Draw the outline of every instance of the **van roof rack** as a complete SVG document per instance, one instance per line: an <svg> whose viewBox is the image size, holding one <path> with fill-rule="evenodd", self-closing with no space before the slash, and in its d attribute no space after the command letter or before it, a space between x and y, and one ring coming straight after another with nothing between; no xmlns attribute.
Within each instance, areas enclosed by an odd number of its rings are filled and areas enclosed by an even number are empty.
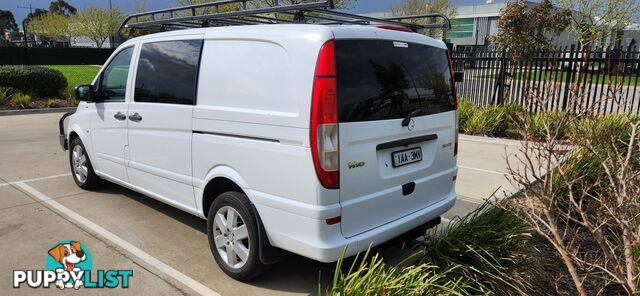
<svg viewBox="0 0 640 296"><path fill-rule="evenodd" d="M276 0L266 1L250 0L221 0L217 1L132 14L125 18L118 32L124 38L123 31L128 28L130 37L135 28L144 32L158 32L202 27L294 23L333 24L395 25L405 27L411 30L441 28L447 29L451 28L450 20L444 14L427 14L378 18L342 12L335 10L334 0L302 0L295 4L282 3L286 0ZM423 20L424 24L416 21Z"/></svg>

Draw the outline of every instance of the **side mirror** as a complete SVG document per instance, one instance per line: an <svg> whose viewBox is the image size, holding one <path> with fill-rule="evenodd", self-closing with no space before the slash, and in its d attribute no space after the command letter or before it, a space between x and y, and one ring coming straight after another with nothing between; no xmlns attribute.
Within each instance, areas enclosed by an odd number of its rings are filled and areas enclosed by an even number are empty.
<svg viewBox="0 0 640 296"><path fill-rule="evenodd" d="M464 72L456 72L452 73L454 74L454 82L463 82L464 78Z"/></svg>
<svg viewBox="0 0 640 296"><path fill-rule="evenodd" d="M75 97L77 101L82 101L91 102L94 98L94 90L93 85L87 84L85 85L79 85L75 87L74 91Z"/></svg>

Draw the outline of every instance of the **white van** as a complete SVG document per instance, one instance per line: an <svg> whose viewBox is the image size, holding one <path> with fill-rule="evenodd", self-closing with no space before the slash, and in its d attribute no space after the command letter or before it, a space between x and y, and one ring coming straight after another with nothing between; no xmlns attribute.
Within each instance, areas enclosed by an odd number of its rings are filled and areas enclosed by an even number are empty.
<svg viewBox="0 0 640 296"><path fill-rule="evenodd" d="M116 49L91 85L77 86L76 91L80 103L61 136L63 148L68 149L72 174L77 186L91 190L103 180L124 186L207 220L210 247L216 261L229 276L244 280L254 277L276 260L281 249L323 262L337 261L345 248L347 257L384 242L437 219L455 204L457 137L456 100L450 63L444 42L389 26L383 28L364 25L275 24L192 29L152 34L128 40Z"/></svg>

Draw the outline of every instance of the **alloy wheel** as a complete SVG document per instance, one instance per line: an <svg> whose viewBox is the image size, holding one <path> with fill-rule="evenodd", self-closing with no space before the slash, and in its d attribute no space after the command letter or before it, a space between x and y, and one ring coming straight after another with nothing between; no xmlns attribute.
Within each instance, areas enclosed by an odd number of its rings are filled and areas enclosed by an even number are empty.
<svg viewBox="0 0 640 296"><path fill-rule="evenodd" d="M248 231L243 218L235 209L229 206L222 206L216 213L213 228L214 242L221 259L230 267L235 269L243 267L248 259L250 250Z"/></svg>
<svg viewBox="0 0 640 296"><path fill-rule="evenodd" d="M87 160L86 154L84 150L80 145L76 145L72 152L72 162L73 166L74 174L76 178L80 183L84 183L86 181L88 173Z"/></svg>

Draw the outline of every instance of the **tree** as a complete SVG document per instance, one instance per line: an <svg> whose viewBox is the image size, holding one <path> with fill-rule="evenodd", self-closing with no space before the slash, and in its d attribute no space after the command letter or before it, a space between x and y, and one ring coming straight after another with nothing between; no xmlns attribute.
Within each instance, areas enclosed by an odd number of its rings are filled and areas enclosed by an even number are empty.
<svg viewBox="0 0 640 296"><path fill-rule="evenodd" d="M569 28L579 45L579 50L583 53L590 49L592 45L596 45L599 43L603 45L615 45L621 38L621 30L632 22L632 19L640 13L640 0L558 0L559 5L565 9L572 11ZM576 66L576 72L573 83L571 88L572 96L577 99L583 99L584 86L579 83L583 80L583 72L591 67L591 63L588 59L588 55L582 54L583 59Z"/></svg>
<svg viewBox="0 0 640 296"><path fill-rule="evenodd" d="M433 13L441 13L451 19L456 15L457 11L456 7L452 5L451 0L406 0L401 6L398 2L394 2L391 12L393 16L403 16ZM436 38L442 38L446 29L427 29L425 33L427 35ZM430 19L417 19L415 20L407 20L405 21L419 24L427 24L434 23L434 20Z"/></svg>
<svg viewBox="0 0 640 296"><path fill-rule="evenodd" d="M298 0L260 0L261 5L271 7L275 6L276 2L280 5L288 5L301 3L304 1ZM334 0L334 2L335 8L342 9L349 9L354 7L357 2L357 0Z"/></svg>
<svg viewBox="0 0 640 296"><path fill-rule="evenodd" d="M0 10L0 34L4 35L5 30L6 31L14 31L18 29L14 16L11 11L5 10Z"/></svg>
<svg viewBox="0 0 640 296"><path fill-rule="evenodd" d="M521 59L529 59L537 53L544 53L552 50L554 37L557 37L569 24L569 18L570 12L566 10L554 11L553 6L549 0L544 0L532 8L527 7L527 1L521 0L515 2L508 2L501 12L498 24L498 30L496 35L492 37L492 41L499 47L506 50L509 57L514 61Z"/></svg>
<svg viewBox="0 0 640 296"><path fill-rule="evenodd" d="M582 49L593 44L601 43L606 44L615 44L619 39L618 31L631 24L632 20L640 11L640 0L558 0L559 7L572 11L570 29L574 34L577 41ZM610 36L609 40L603 40L608 36Z"/></svg>
<svg viewBox="0 0 640 296"><path fill-rule="evenodd" d="M82 10L72 18L72 24L75 34L81 36L86 36L95 42L97 47L101 48L105 41L110 37L116 34L120 26L123 19L121 12L117 7L112 9L102 9L95 7L87 7Z"/></svg>
<svg viewBox="0 0 640 296"><path fill-rule="evenodd" d="M147 12L148 10L147 1L145 0L135 0L134 3L134 7L133 11L134 13L138 13Z"/></svg>
<svg viewBox="0 0 640 296"><path fill-rule="evenodd" d="M77 9L73 6L68 3L64 0L57 0L50 3L49 10L52 13L59 14L67 16L75 15L77 13Z"/></svg>
<svg viewBox="0 0 640 296"><path fill-rule="evenodd" d="M220 5L217 12L227 12L240 10L242 4L238 3L232 3L230 4ZM207 3L212 2L216 2L216 0L177 0L178 6L186 6L196 4ZM203 8L199 8L195 10L196 15L208 14L215 13L216 9L212 7L207 7ZM181 13L181 15L191 15L191 11L186 11Z"/></svg>
<svg viewBox="0 0 640 296"><path fill-rule="evenodd" d="M124 28L120 34L127 35L131 37L135 37L151 33L151 31L137 28L135 29ZM143 13L149 11L146 0L135 0L134 3L133 14ZM137 22L143 22L152 20L152 16L142 16L136 18Z"/></svg>
<svg viewBox="0 0 640 296"><path fill-rule="evenodd" d="M72 35L72 28L70 18L62 14L50 12L40 15L30 20L27 24L27 31L33 34L52 39L63 38L69 42Z"/></svg>
<svg viewBox="0 0 640 296"><path fill-rule="evenodd" d="M515 74L517 62L521 60L529 60L536 54L543 54L548 52L552 49L554 37L558 36L569 24L570 11L566 10L555 11L552 4L549 0L544 0L532 8L527 7L527 1L519 0L516 2L508 2L501 12L498 24L498 31L496 35L491 37L491 40L500 48L505 50L508 57L511 61L512 66L506 82L504 86L510 85ZM509 97L509 87L505 87L501 100Z"/></svg>
<svg viewBox="0 0 640 296"><path fill-rule="evenodd" d="M28 23L29 22L33 19L39 16L47 13L48 11L45 9L36 8L33 12L28 13L24 20L24 23Z"/></svg>
<svg viewBox="0 0 640 296"><path fill-rule="evenodd" d="M275 6L276 2L280 5L288 5L301 3L304 1L298 0L260 0L256 1L248 2L249 7L259 8L260 7L271 7ZM352 8L358 0L335 0L334 3L336 8L345 9ZM214 2L218 0L177 0L178 6L184 6L196 4ZM241 9L241 3L233 3L231 4L221 5L218 11L223 12L236 11ZM216 12L215 8L202 8L196 9L196 14L207 14Z"/></svg>

